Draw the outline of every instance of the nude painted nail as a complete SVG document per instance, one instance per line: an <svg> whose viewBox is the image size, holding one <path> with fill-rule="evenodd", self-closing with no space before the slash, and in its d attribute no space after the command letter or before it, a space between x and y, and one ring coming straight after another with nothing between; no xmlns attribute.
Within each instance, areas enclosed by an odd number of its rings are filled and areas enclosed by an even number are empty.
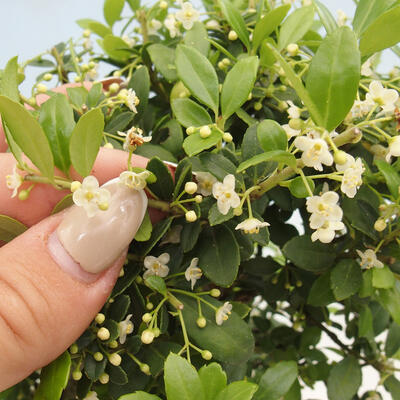
<svg viewBox="0 0 400 400"><path fill-rule="evenodd" d="M120 183L119 179L114 179L101 186L110 190L111 196L109 207L106 211L99 211L94 217L89 217L84 209L74 204L67 212L63 220L56 230L56 234L59 241L71 258L85 271L92 274L96 274L111 266L116 259L120 257L134 237L141 224L147 208L147 198L143 190L136 191Z"/></svg>

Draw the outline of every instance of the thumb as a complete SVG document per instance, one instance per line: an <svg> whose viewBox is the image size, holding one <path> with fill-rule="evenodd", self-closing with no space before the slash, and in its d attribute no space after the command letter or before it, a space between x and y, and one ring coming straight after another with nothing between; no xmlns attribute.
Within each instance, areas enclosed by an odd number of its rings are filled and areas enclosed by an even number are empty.
<svg viewBox="0 0 400 400"><path fill-rule="evenodd" d="M0 392L23 379L35 370L48 364L71 345L88 326L107 299L118 276L126 254L126 249L140 225L147 206L147 199L143 192L133 190L116 182L111 181L104 186L111 192L110 206L106 211L100 211L94 216L89 218L83 208L75 205L64 212L45 219L0 249L0 349Z"/></svg>

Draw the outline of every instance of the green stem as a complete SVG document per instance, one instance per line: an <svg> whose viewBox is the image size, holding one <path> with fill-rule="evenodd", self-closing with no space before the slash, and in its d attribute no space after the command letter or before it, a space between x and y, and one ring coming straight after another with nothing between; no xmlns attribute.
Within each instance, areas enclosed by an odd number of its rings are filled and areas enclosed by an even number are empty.
<svg viewBox="0 0 400 400"><path fill-rule="evenodd" d="M178 313L182 329L182 331L186 348L187 359L189 362L189 363L191 362L190 355L190 342L188 337L186 328L182 313L182 311L178 309Z"/></svg>

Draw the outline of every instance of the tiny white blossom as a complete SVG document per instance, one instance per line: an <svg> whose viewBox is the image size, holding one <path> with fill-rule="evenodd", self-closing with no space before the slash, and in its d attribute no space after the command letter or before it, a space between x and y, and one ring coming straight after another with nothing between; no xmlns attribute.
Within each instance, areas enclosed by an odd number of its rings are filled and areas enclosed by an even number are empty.
<svg viewBox="0 0 400 400"><path fill-rule="evenodd" d="M368 77L373 75L373 72L371 68L372 62L372 58L370 58L365 62L364 63L361 68L361 75L364 76Z"/></svg>
<svg viewBox="0 0 400 400"><path fill-rule="evenodd" d="M234 175L230 174L226 175L222 183L221 182L217 182L213 184L212 191L214 198L217 199L217 207L221 214L226 215L231 207L234 208L238 207L240 204L240 199L238 195L235 191L235 179Z"/></svg>
<svg viewBox="0 0 400 400"><path fill-rule="evenodd" d="M140 102L138 97L136 95L135 91L132 89L128 89L126 93L126 97L125 102L126 105L132 112L137 113L137 111L136 107L139 103Z"/></svg>
<svg viewBox="0 0 400 400"><path fill-rule="evenodd" d="M301 159L306 166L311 167L319 171L323 170L322 163L329 166L333 164L333 157L329 150L328 146L325 140L321 139L312 139L308 137L302 136L300 137L296 137L294 143L297 148L303 151Z"/></svg>
<svg viewBox="0 0 400 400"><path fill-rule="evenodd" d="M125 137L124 145L123 146L124 150L128 151L130 150L134 151L137 147L142 145L143 143L151 141L151 137L149 136L143 137L143 131L139 128L135 127L131 127L127 133L118 131L118 135Z"/></svg>
<svg viewBox="0 0 400 400"><path fill-rule="evenodd" d="M361 118L365 116L371 109L371 105L364 101L359 100L355 100L355 101L350 112L351 116L354 118Z"/></svg>
<svg viewBox="0 0 400 400"><path fill-rule="evenodd" d="M132 314L128 314L124 321L119 322L118 326L119 332L119 340L121 344L125 344L127 335L132 333L133 331L133 323L131 322Z"/></svg>
<svg viewBox="0 0 400 400"><path fill-rule="evenodd" d="M248 218L242 222L237 225L235 229L238 230L242 230L247 234L259 233L260 228L266 227L271 225L270 224L266 222L261 221L256 218Z"/></svg>
<svg viewBox="0 0 400 400"><path fill-rule="evenodd" d="M329 191L319 196L313 196L308 198L306 202L307 211L312 214L310 218L310 227L313 229L317 229L321 227L326 220L333 221L340 221L343 216L343 212L339 205L337 204L339 200L339 195L335 192Z"/></svg>
<svg viewBox="0 0 400 400"><path fill-rule="evenodd" d="M93 47L93 42L88 38L86 38L83 42L83 46L84 50L91 50Z"/></svg>
<svg viewBox="0 0 400 400"><path fill-rule="evenodd" d="M336 229L337 230L341 230L345 228L344 224L340 221L332 221L326 220L323 225L316 230L311 236L312 241L320 240L323 243L330 243L334 238Z"/></svg>
<svg viewBox="0 0 400 400"><path fill-rule="evenodd" d="M169 14L166 18L164 22L165 27L167 28L172 39L181 34L180 33L179 26L175 17L173 14Z"/></svg>
<svg viewBox="0 0 400 400"><path fill-rule="evenodd" d="M212 190L213 186L217 181L217 180L214 175L208 172L196 172L195 174L198 185L198 191L201 195L206 196L208 196L212 194Z"/></svg>
<svg viewBox="0 0 400 400"><path fill-rule="evenodd" d="M300 108L294 105L294 104L292 101L288 100L287 102L289 106L290 107L286 110L288 114L290 119L296 119L300 118L301 112Z"/></svg>
<svg viewBox="0 0 400 400"><path fill-rule="evenodd" d="M13 198L17 195L18 191L18 189L21 185L23 182L23 178L17 171L16 165L14 165L12 174L6 176L6 184L7 188L13 190L13 192L11 196Z"/></svg>
<svg viewBox="0 0 400 400"><path fill-rule="evenodd" d="M344 11L340 9L338 10L337 11L337 22L339 26L344 26L346 23L348 19L348 17Z"/></svg>
<svg viewBox="0 0 400 400"><path fill-rule="evenodd" d="M125 35L122 36L122 40L124 40L126 44L127 43L129 47L131 47L135 46L136 42L136 40L132 38L125 34Z"/></svg>
<svg viewBox="0 0 400 400"><path fill-rule="evenodd" d="M108 208L111 197L111 193L107 189L99 187L99 183L97 179L93 176L86 176L83 181L79 188L76 189L73 193L73 201L76 205L84 208L89 218L93 217L99 210L105 210Z"/></svg>
<svg viewBox="0 0 400 400"><path fill-rule="evenodd" d="M389 152L389 148L383 146L379 144L374 144L376 145L372 145L370 149L371 152L374 156L374 161L377 160L385 160ZM390 162L390 157L388 157L387 162Z"/></svg>
<svg viewBox="0 0 400 400"><path fill-rule="evenodd" d="M219 307L216 312L216 321L217 325L222 325L224 321L228 320L230 313L231 315L232 308L232 304L228 303L230 302L226 302L222 305L224 306Z"/></svg>
<svg viewBox="0 0 400 400"><path fill-rule="evenodd" d="M217 21L213 19L206 22L206 28L210 29L217 30L221 29L221 27L218 21Z"/></svg>
<svg viewBox="0 0 400 400"><path fill-rule="evenodd" d="M357 253L361 260L360 264L362 268L366 269L370 269L374 267L379 268L383 268L384 264L380 261L377 259L376 254L372 249L368 249L364 252L360 251L361 250L356 250Z"/></svg>
<svg viewBox="0 0 400 400"><path fill-rule="evenodd" d="M148 270L142 275L145 280L147 277L155 275L161 277L166 277L169 272L169 268L167 265L170 260L170 255L167 253L162 253L159 257L149 256L145 257L144 262L144 267Z"/></svg>
<svg viewBox="0 0 400 400"><path fill-rule="evenodd" d="M399 95L397 91L393 89L385 89L380 81L372 81L369 86L369 93L366 94L366 103L371 107L377 105L381 107L384 113L392 113L396 107L396 103L399 98Z"/></svg>
<svg viewBox="0 0 400 400"><path fill-rule="evenodd" d="M199 16L199 12L193 8L192 4L189 2L184 2L181 7L181 10L176 13L176 19L181 22L184 28L184 29L189 30L193 27L194 22L198 20Z"/></svg>
<svg viewBox="0 0 400 400"><path fill-rule="evenodd" d="M149 21L147 25L147 31L148 35L155 35L162 26L162 24L159 20L155 19L153 19Z"/></svg>
<svg viewBox="0 0 400 400"><path fill-rule="evenodd" d="M301 130L297 130L290 127L289 124L286 124L282 125L282 127L285 131L287 135L287 138L290 139L293 137L298 136L301 132Z"/></svg>
<svg viewBox="0 0 400 400"><path fill-rule="evenodd" d="M362 160L358 157L356 161L351 155L347 155L353 158L353 162L344 170L341 187L341 191L346 194L349 198L353 198L356 194L358 189L362 184L362 175L365 169L363 165ZM337 166L338 171L340 166Z"/></svg>
<svg viewBox="0 0 400 400"><path fill-rule="evenodd" d="M191 289L193 290L196 281L202 277L202 270L198 267L197 267L199 259L197 258L193 258L191 262L189 267L187 268L185 272L185 276L186 280L191 282Z"/></svg>
<svg viewBox="0 0 400 400"><path fill-rule="evenodd" d="M393 138L389 141L389 150L386 156L386 161L389 162L391 157L393 156L396 157L400 157L400 135Z"/></svg>
<svg viewBox="0 0 400 400"><path fill-rule="evenodd" d="M96 392L94 391L89 391L87 395L85 396L84 400L99 400L99 399Z"/></svg>
<svg viewBox="0 0 400 400"><path fill-rule="evenodd" d="M127 186L132 189L137 190L141 190L145 188L147 183L146 180L150 175L150 171L143 171L139 173L136 173L132 171L125 171L120 174L120 179L121 183Z"/></svg>

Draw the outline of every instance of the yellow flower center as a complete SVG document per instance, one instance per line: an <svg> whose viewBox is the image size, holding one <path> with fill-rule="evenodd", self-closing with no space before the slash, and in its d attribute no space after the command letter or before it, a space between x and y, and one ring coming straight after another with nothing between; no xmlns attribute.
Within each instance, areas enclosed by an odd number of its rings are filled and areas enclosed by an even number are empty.
<svg viewBox="0 0 400 400"><path fill-rule="evenodd" d="M85 194L85 198L89 201L90 201L94 198L94 194L92 192L88 192Z"/></svg>
<svg viewBox="0 0 400 400"><path fill-rule="evenodd" d="M194 14L190 11L186 11L184 15L185 15L186 18L191 18L193 15Z"/></svg>

